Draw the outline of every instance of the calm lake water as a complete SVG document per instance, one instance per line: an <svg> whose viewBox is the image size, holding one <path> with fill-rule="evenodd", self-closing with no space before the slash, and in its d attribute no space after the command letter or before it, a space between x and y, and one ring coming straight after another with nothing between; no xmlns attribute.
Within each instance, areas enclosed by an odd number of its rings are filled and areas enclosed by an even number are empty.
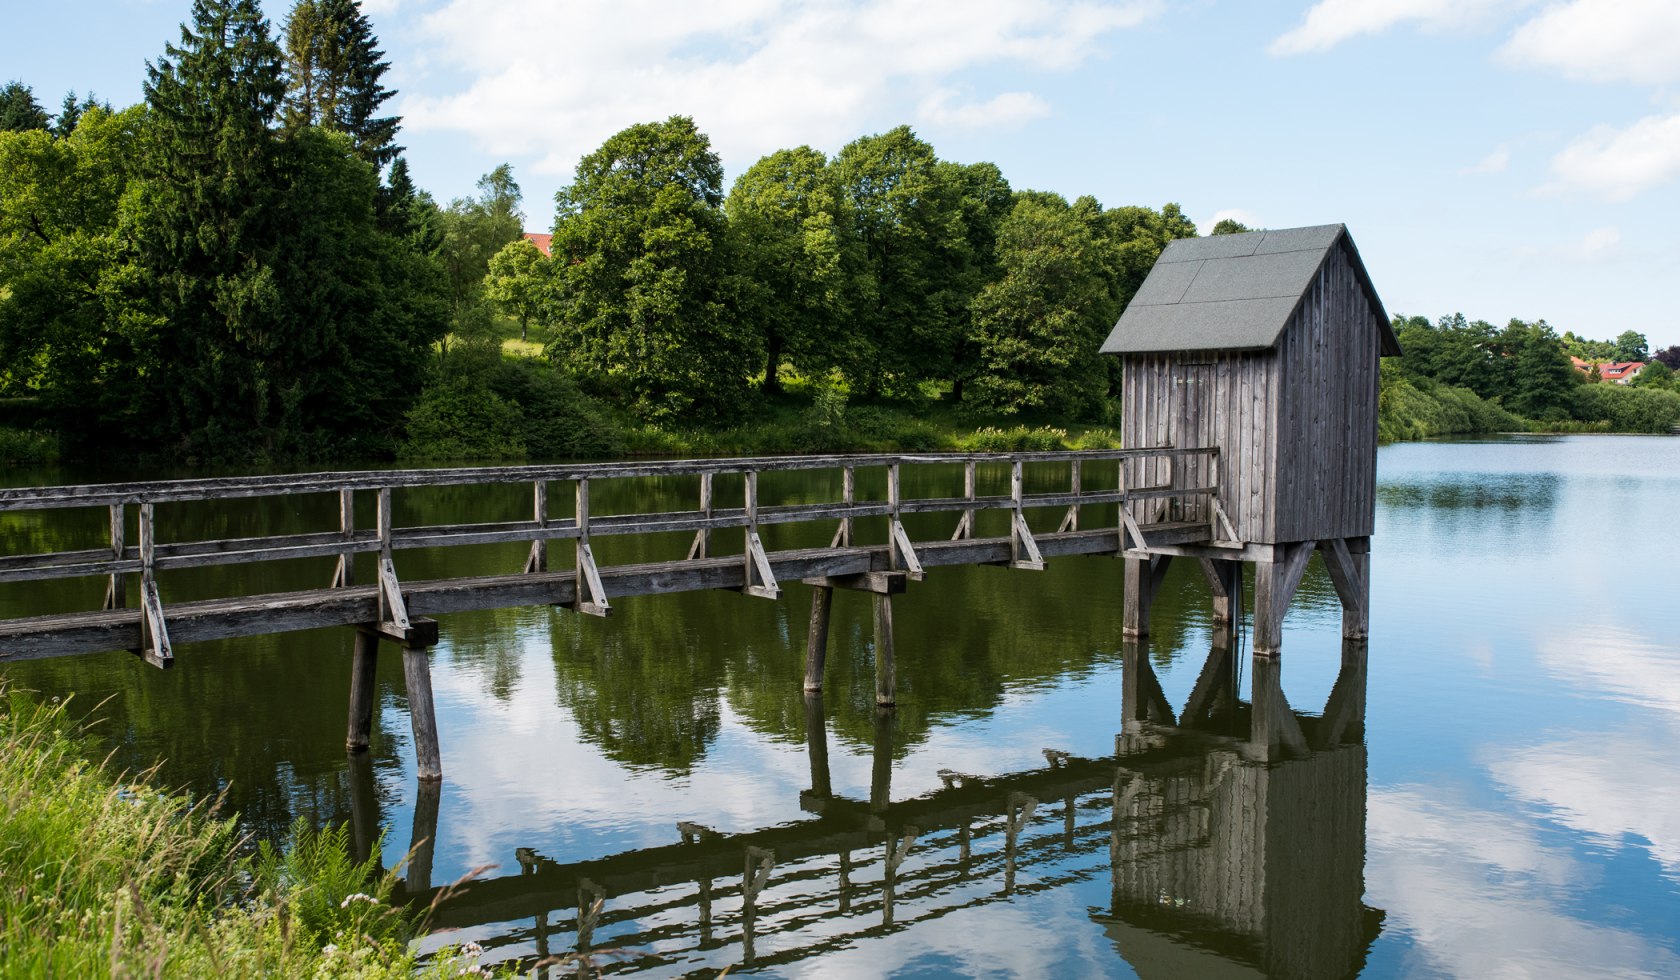
<svg viewBox="0 0 1680 980"><path fill-rule="evenodd" d="M278 837L293 818L354 823L392 866L425 837L408 874L416 891L495 865L440 911L425 948L477 940L490 960L527 963L588 947L595 965L615 974L796 976L1680 976L1680 562L1671 525L1680 513L1680 438L1537 437L1388 446L1381 450L1369 644L1343 646L1334 591L1316 558L1287 619L1282 659L1272 664L1218 644L1200 572L1174 567L1143 649L1120 640L1121 562L1062 558L1040 573L986 567L937 569L895 602L900 707L875 712L868 597L836 596L826 693L808 701L799 686L810 591L791 583L779 603L725 592L619 600L607 621L540 607L446 617L432 663L446 778L434 794L416 780L399 656L383 648L373 751L348 763L343 749L351 635L344 629L183 647L169 673L121 653L8 666L11 682L99 708L97 736L124 768L160 764L163 783L227 797L255 833ZM159 508L160 540L334 527L334 501L305 498ZM398 522L518 519L528 510L528 489L400 491ZM330 560L166 577L165 600L325 585ZM44 515L0 517L5 552L102 545L103 513ZM398 554L398 573L413 578L518 570L523 547ZM99 606L102 582L0 587L0 617ZM690 483L649 481L596 500L618 512L693 505ZM790 477L761 487L766 503L835 491ZM677 546L605 541L600 561L620 563ZM95 475L58 471L9 474L12 483L73 482ZM932 517L912 535L950 533Z"/></svg>

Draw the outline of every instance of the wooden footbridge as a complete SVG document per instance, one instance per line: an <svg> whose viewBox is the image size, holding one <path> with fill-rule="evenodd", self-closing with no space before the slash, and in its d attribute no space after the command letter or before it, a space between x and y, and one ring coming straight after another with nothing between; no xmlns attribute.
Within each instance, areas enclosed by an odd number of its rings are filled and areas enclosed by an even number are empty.
<svg viewBox="0 0 1680 980"><path fill-rule="evenodd" d="M1239 558L1243 544L1226 540L1219 502L1218 449L1155 449L1081 452L797 457L327 473L0 490L0 513L100 507L109 515L106 548L0 556L0 584L95 576L106 580L104 609L0 620L0 662L125 649L164 669L177 663L176 644L335 626L356 627L348 739L351 750L365 749L372 723L374 662L380 638L402 646L421 778L441 776L426 648L438 642L437 614L546 603L604 617L620 597L718 588L775 600L790 579L815 586L804 686L822 687L830 605L835 587L874 595L877 703L896 701L891 596L939 565L986 564L1041 570L1049 559L1073 555L1122 555L1129 549L1201 543ZM234 498L302 496L327 495L338 502L338 526L275 536L162 542L156 532L158 508ZM533 517L526 521L404 527L393 522L393 497L416 487L528 484L532 489ZM174 602L165 599L172 571L297 559L320 559L322 588L301 591ZM429 580L400 579L395 553L501 543L529 544L524 565L505 574ZM695 508L654 513L603 513L591 506L591 490L607 482L650 478L689 480ZM760 476L791 471L827 471L838 500L760 505ZM668 560L614 566L598 564L591 544L605 537L671 535L677 543ZM760 528L817 522L834 529L824 547L768 550ZM902 491L905 469L934 467L951 488L949 496L910 499ZM944 513L955 519L948 536L915 541L904 526L908 515ZM713 492L721 476L740 480L741 498L724 502ZM376 581L357 583L354 558L375 555ZM358 492L375 500L372 525L359 524L354 506ZM550 511L556 484L572 499L567 514ZM1066 480L1057 492L1027 493L1027 485ZM551 568L557 546L569 543L570 563ZM1006 524L1008 533L978 536L985 523ZM860 471L873 491L869 500L858 492Z"/></svg>

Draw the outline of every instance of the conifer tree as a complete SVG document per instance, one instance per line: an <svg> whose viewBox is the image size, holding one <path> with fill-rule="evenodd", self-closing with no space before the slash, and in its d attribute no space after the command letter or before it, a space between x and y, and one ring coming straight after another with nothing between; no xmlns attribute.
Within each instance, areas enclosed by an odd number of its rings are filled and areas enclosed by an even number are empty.
<svg viewBox="0 0 1680 980"><path fill-rule="evenodd" d="M35 99L31 88L20 81L15 80L6 84L0 91L0 131L16 131L43 130L49 128L49 116Z"/></svg>
<svg viewBox="0 0 1680 980"><path fill-rule="evenodd" d="M401 118L377 115L381 107L395 92L381 86L381 78L389 68L369 22L356 0L298 0L289 14L285 30L287 88L284 121L288 130L314 125L350 133L359 156L378 167L384 167L402 151L394 142Z"/></svg>

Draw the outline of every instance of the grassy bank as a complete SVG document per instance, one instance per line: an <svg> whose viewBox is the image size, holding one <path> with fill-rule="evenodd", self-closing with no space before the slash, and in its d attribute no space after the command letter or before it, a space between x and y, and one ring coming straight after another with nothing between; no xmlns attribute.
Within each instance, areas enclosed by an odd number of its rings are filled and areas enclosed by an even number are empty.
<svg viewBox="0 0 1680 980"><path fill-rule="evenodd" d="M209 802L162 792L147 777L114 773L89 761L66 704L33 698L0 685L0 894L0 977L229 976L408 978L421 970L407 944L415 926L413 916L389 902L396 878L349 859L343 829L316 834L299 825L284 849L251 848ZM469 976L477 967L473 957L453 954L428 963L420 976Z"/></svg>

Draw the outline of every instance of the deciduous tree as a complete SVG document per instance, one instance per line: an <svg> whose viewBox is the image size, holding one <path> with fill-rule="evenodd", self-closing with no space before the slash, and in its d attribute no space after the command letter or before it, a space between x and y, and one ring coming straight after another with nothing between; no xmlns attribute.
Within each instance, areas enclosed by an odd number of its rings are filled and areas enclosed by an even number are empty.
<svg viewBox="0 0 1680 980"><path fill-rule="evenodd" d="M754 355L751 329L726 314L726 259L721 165L707 138L687 116L673 116L662 122L639 124L617 133L579 163L573 183L560 191L552 248L557 274L560 336L549 344L550 355L608 376L625 390L635 409L648 418L673 419L701 413L719 417L737 410Z"/></svg>

